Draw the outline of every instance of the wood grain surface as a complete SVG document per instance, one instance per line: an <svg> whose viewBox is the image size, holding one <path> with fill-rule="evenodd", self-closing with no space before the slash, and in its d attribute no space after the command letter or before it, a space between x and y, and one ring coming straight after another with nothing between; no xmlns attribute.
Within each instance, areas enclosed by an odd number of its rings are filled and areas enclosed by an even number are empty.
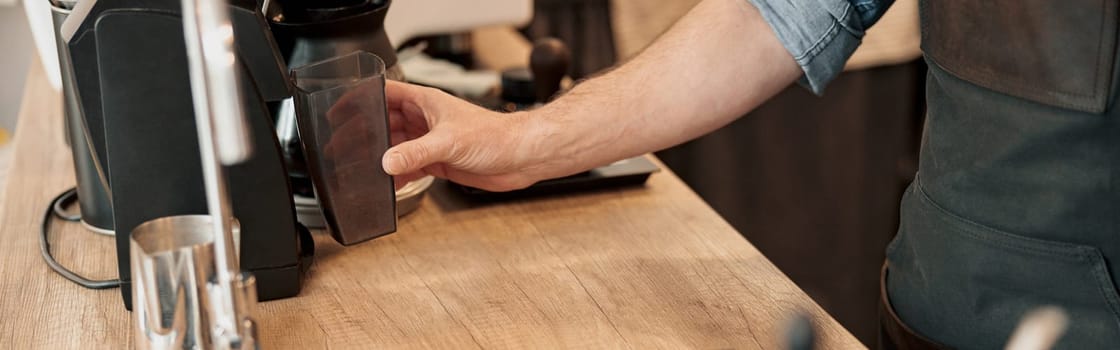
<svg viewBox="0 0 1120 350"><path fill-rule="evenodd" d="M653 176L645 187L482 206L466 202L439 186L418 211L403 218L396 234L345 249L319 233L316 259L299 297L261 303L257 315L266 349L371 348L714 348L781 349L784 325L794 312L805 312L817 323L821 348L861 348L860 343L834 321L671 173L664 171ZM29 76L15 143L15 156L5 199L0 205L0 349L130 348L131 323L117 290L86 290L51 272L38 254L38 232L41 216L50 199L73 184L72 164L62 138L60 97L49 86L37 64ZM59 262L94 278L115 278L115 251L110 237L95 235L73 223L55 222L51 240Z"/></svg>

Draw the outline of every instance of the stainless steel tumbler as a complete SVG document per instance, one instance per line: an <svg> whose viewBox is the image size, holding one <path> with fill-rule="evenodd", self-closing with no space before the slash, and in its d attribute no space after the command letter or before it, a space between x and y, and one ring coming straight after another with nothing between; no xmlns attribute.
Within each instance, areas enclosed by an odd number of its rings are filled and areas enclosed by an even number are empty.
<svg viewBox="0 0 1120 350"><path fill-rule="evenodd" d="M134 306L132 314L136 332L134 345L139 349L175 349L208 348L213 342L215 323L227 316L217 311L216 303L225 294L217 288L213 228L210 215L184 215L154 219L138 226L131 232L130 242L131 248L132 295ZM244 273L233 281L233 292L245 299L242 307L254 308L257 301L255 280L250 274ZM256 310L238 310L241 314L252 315ZM234 238L239 237L239 229L233 225ZM259 339L254 335L248 339ZM255 326L246 327L255 330Z"/></svg>

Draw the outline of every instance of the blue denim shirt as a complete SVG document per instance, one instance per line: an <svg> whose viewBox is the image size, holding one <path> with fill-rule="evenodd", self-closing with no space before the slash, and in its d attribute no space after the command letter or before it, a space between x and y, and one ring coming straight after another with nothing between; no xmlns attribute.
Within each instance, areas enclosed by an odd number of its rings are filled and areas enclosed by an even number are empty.
<svg viewBox="0 0 1120 350"><path fill-rule="evenodd" d="M860 43L866 29L875 23L893 2L893 0L750 0L760 12L784 46L792 55L805 73L800 82L817 94L821 94L825 86L841 72L845 63Z"/></svg>

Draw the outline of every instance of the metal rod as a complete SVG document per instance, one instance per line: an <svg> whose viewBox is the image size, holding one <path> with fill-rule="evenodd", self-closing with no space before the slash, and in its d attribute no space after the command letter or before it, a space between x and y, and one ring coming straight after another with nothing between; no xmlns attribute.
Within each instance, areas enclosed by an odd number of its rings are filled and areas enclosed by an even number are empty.
<svg viewBox="0 0 1120 350"><path fill-rule="evenodd" d="M214 292L211 308L214 329L212 338L215 346L223 348L236 347L244 340L243 317L239 311L244 309L244 295L234 288L235 278L240 279L241 275L232 232L232 214L222 164L232 165L247 159L251 151L247 130L247 124L241 104L241 99L233 40L233 31L226 2L222 0L182 0L182 11L185 41L188 57L193 104L196 120L208 210L213 219L214 248L217 288Z"/></svg>

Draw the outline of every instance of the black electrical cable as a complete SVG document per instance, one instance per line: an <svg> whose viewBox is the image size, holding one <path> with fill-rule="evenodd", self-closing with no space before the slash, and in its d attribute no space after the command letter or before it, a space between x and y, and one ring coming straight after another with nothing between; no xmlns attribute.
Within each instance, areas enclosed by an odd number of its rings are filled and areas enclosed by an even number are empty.
<svg viewBox="0 0 1120 350"><path fill-rule="evenodd" d="M59 218L66 221L76 222L81 220L81 214L70 214L66 212L65 208L77 200L76 190L72 189L65 192L53 201L51 205L54 215Z"/></svg>
<svg viewBox="0 0 1120 350"><path fill-rule="evenodd" d="M41 255L50 268L63 277L83 287L91 289L106 289L120 287L121 282L119 279L101 280L91 280L75 273L63 266L55 260L50 251L50 246L48 242L48 237L52 216L56 215L65 220L72 221L76 221L81 218L71 220L74 216L65 214L62 209L64 202L72 202L76 194L76 189L72 188L55 197L50 203L45 211L41 225L40 244Z"/></svg>

